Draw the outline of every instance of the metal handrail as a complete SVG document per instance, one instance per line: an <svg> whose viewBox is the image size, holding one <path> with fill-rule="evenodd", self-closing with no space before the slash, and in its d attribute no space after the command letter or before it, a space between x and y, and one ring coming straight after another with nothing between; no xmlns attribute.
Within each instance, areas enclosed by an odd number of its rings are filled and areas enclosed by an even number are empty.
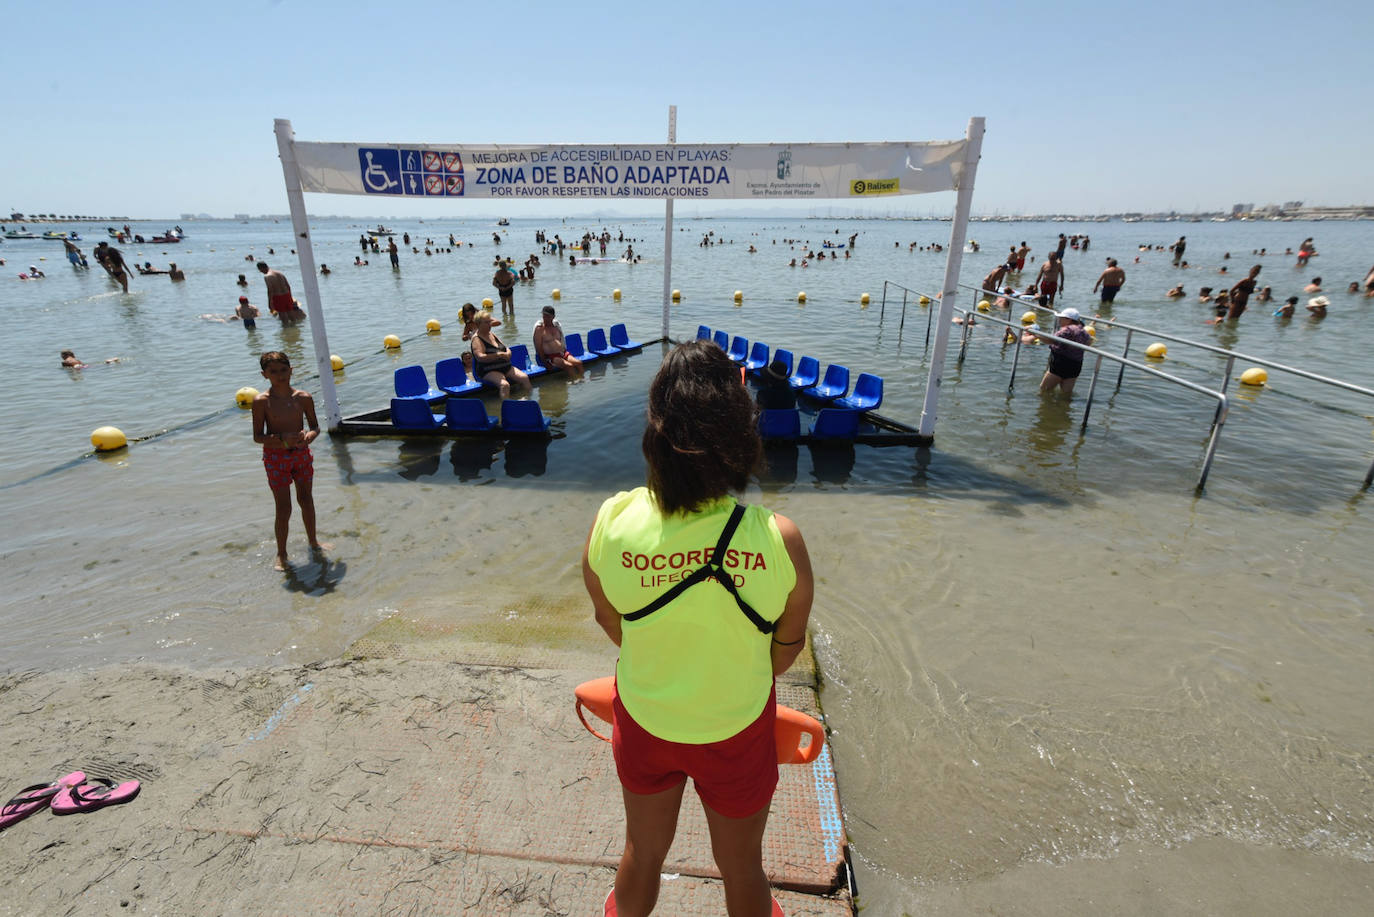
<svg viewBox="0 0 1374 917"><path fill-rule="evenodd" d="M1128 354L1133 335L1137 331L1162 339L1192 347L1227 358L1220 391L1225 393L1228 388L1235 362L1239 359L1305 379L1369 397L1374 397L1374 390L1269 360L1124 322L1094 316L1094 324L1126 329L1126 337L1121 356ZM961 283L958 287L980 294L989 294L1001 297L1004 293ZM1036 311L1057 314L1054 309L1021 299L1023 304ZM1364 487L1370 487L1374 482L1374 463L1372 463L1363 480ZM1118 372L1117 387L1121 386L1126 365L1137 365L1124 363Z"/></svg>
<svg viewBox="0 0 1374 917"><path fill-rule="evenodd" d="M1229 413L1229 401L1224 392L1212 390L1198 384L1115 354L1099 350L1094 347L1056 338L1051 334L1032 327L1022 326L992 315L954 306L953 310L968 316L976 316L979 321L991 322L1015 331L1016 351L1014 355L1012 374L1008 387L1009 391L1014 387L1014 380L1021 347L1021 331L1028 331L1040 338L1093 354L1096 358L1080 431L1086 428L1103 359L1113 360L1217 400L1217 408L1214 416L1202 469L1195 488L1200 493L1204 488L1216 451L1221 430ZM968 330L973 326L965 321L960 356L961 362L967 345Z"/></svg>
<svg viewBox="0 0 1374 917"><path fill-rule="evenodd" d="M899 284L894 281L884 280L882 298L880 309L880 321L884 318L888 285L894 286L903 291L903 295L901 319L899 323L899 333L904 326L908 293L929 299L933 302L938 301L927 294L921 293ZM927 310L927 321L925 346L929 348L932 319L931 313L935 310Z"/></svg>
<svg viewBox="0 0 1374 917"><path fill-rule="evenodd" d="M1143 327L1100 317L1093 317L1094 323L1127 329L1128 333L1138 331L1169 341L1182 344L1227 357L1228 361L1226 377L1222 386L1223 392L1228 386L1231 368L1237 358L1280 371L1370 397L1374 397L1374 390L1265 359ZM1002 296L1006 294L964 284L958 286L978 293ZM1054 309L1036 303L1021 301L1034 310L1056 314Z"/></svg>

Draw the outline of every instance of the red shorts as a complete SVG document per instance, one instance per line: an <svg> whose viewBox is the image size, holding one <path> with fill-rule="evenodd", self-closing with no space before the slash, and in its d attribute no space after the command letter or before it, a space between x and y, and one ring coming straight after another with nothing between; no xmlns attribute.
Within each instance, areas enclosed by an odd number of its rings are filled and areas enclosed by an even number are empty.
<svg viewBox="0 0 1374 917"><path fill-rule="evenodd" d="M776 692L774 687L762 712L756 720L736 735L722 741L705 744L686 744L659 739L642 728L628 713L616 694L613 704L614 713L613 752L618 774L624 788L630 792L642 795L658 793L679 786L689 775L703 803L719 814L732 818L744 818L756 813L771 801L778 781L777 753L775 740Z"/></svg>
<svg viewBox="0 0 1374 917"><path fill-rule="evenodd" d="M274 313L284 314L292 311L296 308L294 304L294 299L290 293L280 293L269 296L269 310Z"/></svg>
<svg viewBox="0 0 1374 917"><path fill-rule="evenodd" d="M313 460L311 450L307 446L285 449L263 448L263 460L269 485L272 491L290 487L293 481L299 484L309 484L313 479Z"/></svg>

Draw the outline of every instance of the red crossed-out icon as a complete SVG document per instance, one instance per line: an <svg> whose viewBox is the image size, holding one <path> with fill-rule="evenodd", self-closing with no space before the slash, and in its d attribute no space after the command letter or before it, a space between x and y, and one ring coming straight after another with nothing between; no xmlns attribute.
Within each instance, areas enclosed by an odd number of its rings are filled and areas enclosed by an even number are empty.
<svg viewBox="0 0 1374 917"><path fill-rule="evenodd" d="M425 175L424 179L425 193L431 195L441 195L444 193L445 179L443 175Z"/></svg>
<svg viewBox="0 0 1374 917"><path fill-rule="evenodd" d="M451 175L447 176L447 195L462 195L464 190L464 177L459 173L458 175Z"/></svg>
<svg viewBox="0 0 1374 917"><path fill-rule="evenodd" d="M431 151L425 151L422 153L423 169L428 172L437 172L441 170L442 166L442 157L440 153Z"/></svg>
<svg viewBox="0 0 1374 917"><path fill-rule="evenodd" d="M445 171L451 173L463 172L463 167L460 153L454 152L447 152L443 154L443 166Z"/></svg>

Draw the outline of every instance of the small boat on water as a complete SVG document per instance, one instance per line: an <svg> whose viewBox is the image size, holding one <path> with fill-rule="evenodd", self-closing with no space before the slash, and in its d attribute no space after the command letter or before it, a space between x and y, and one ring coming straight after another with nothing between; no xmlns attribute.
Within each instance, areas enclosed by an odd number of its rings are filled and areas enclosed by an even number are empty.
<svg viewBox="0 0 1374 917"><path fill-rule="evenodd" d="M389 229L380 224L374 229L368 231L371 236L392 236L396 234L393 230Z"/></svg>
<svg viewBox="0 0 1374 917"><path fill-rule="evenodd" d="M149 239L148 242L154 244L167 244L178 243L182 240L178 236L170 234L163 234L165 235L155 236Z"/></svg>
<svg viewBox="0 0 1374 917"><path fill-rule="evenodd" d="M500 226L509 226L509 220L505 218L501 218L503 219L498 220L497 225Z"/></svg>
<svg viewBox="0 0 1374 917"><path fill-rule="evenodd" d="M10 230L5 233L5 239L35 239L39 237L36 234L23 230Z"/></svg>
<svg viewBox="0 0 1374 917"><path fill-rule="evenodd" d="M69 240L76 241L80 240L79 234L74 232L69 233L49 230L43 233L41 238L49 240Z"/></svg>

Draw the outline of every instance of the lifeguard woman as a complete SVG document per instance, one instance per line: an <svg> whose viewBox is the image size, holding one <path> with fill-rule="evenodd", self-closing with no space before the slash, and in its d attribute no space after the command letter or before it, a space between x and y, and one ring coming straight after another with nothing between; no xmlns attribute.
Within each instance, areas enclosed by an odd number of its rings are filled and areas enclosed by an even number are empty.
<svg viewBox="0 0 1374 917"><path fill-rule="evenodd" d="M670 351L651 385L642 449L647 461L647 485L606 499L589 534L583 557L584 578L599 623L620 650L616 673L613 750L626 810L626 842L605 914L626 917L649 915L657 899L661 869L674 837L686 779L690 776L702 802L730 917L760 917L781 912L771 897L762 864L762 841L778 776L774 729L776 706L774 677L788 669L803 647L813 594L813 580L804 540L793 522L760 506L744 506L731 495L743 492L762 457L755 410L735 364L713 343L693 340Z"/></svg>

